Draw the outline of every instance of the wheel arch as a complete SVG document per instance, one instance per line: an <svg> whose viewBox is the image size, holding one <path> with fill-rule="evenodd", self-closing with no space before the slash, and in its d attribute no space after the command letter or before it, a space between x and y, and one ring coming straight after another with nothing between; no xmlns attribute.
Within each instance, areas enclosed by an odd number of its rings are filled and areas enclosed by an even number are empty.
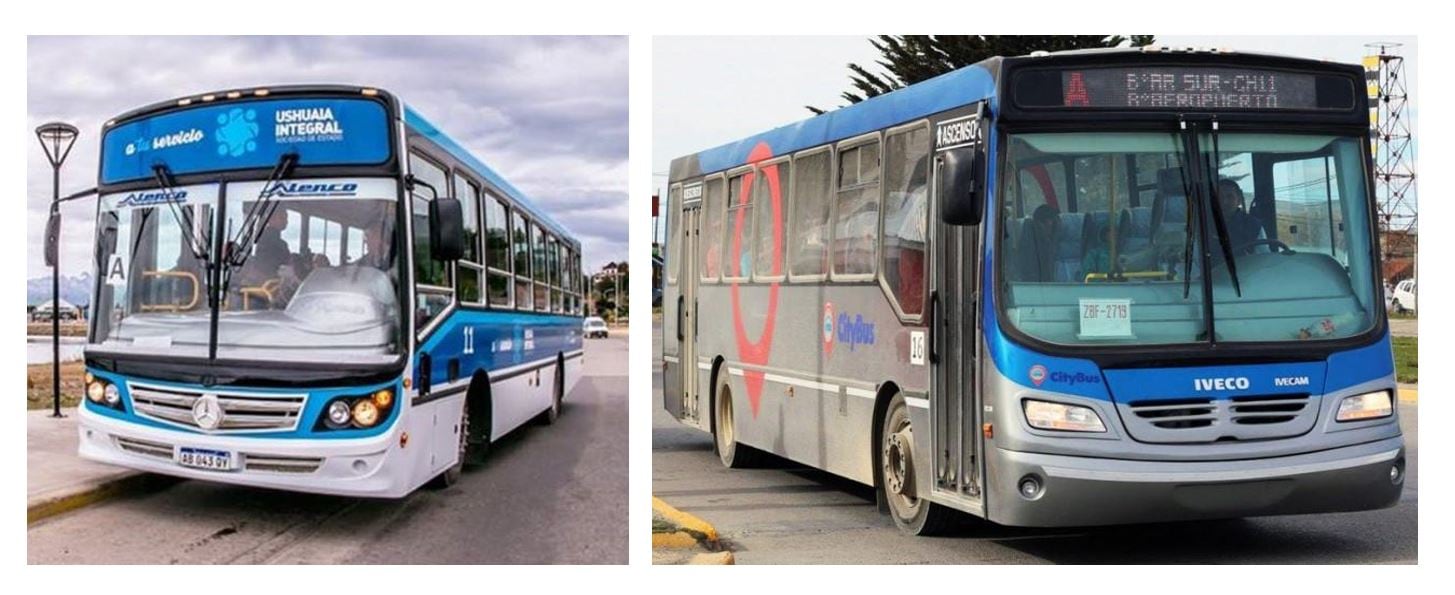
<svg viewBox="0 0 1455 595"><path fill-rule="evenodd" d="M879 459L884 420L888 407L894 396L902 391L895 381L887 381L879 385L876 391L872 417L871 440L869 445L872 476L872 486L875 492L876 504L881 513L889 513L888 503L885 497L883 488L882 465Z"/></svg>
<svg viewBox="0 0 1455 595"><path fill-rule="evenodd" d="M466 393L466 402L469 408L471 434L469 438L473 440L481 434L476 429L483 430L483 442L487 444L493 440L493 395L489 373L482 369L475 372Z"/></svg>

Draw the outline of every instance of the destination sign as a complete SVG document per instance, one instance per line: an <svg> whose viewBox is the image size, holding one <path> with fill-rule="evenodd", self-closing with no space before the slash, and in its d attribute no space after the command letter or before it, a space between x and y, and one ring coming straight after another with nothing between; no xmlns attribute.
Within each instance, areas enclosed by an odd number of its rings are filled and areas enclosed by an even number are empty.
<svg viewBox="0 0 1455 595"><path fill-rule="evenodd" d="M1355 104L1352 84L1340 77L1303 73L1224 67L1152 66L1119 68L1115 67L1022 72L1016 84L1017 104L1027 107L1195 110L1310 110L1351 109Z"/></svg>
<svg viewBox="0 0 1455 595"><path fill-rule="evenodd" d="M300 165L371 165L385 162L390 154L388 119L383 104L373 100L349 98L302 98L237 101L204 105L120 124L106 131L102 147L101 183L114 183L152 177L152 165L165 164L174 175L275 166L283 153L298 152Z"/></svg>

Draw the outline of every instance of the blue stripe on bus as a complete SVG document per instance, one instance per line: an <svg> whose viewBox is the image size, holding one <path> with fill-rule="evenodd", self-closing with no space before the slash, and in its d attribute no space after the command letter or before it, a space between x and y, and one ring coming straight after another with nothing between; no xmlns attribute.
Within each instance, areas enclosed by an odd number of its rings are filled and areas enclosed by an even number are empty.
<svg viewBox="0 0 1455 595"><path fill-rule="evenodd" d="M765 132L742 140L699 152L697 156L700 172L711 173L729 169L747 163L750 152L760 143L767 143L776 156L844 139L904 123L933 114L963 106L991 97L995 90L994 81L989 71L979 66L971 66L953 71L919 83L817 116Z"/></svg>
<svg viewBox="0 0 1455 595"><path fill-rule="evenodd" d="M418 354L429 354L431 359L431 378L435 386L447 382L450 359L459 359L458 378L469 378L478 370L490 371L537 361L582 348L581 324L583 318L557 314L538 314L491 310L456 309L443 320L418 350ZM473 336L466 336L466 328L472 329Z"/></svg>
<svg viewBox="0 0 1455 595"><path fill-rule="evenodd" d="M1310 385L1301 387L1288 387L1243 394L1276 394L1283 392L1333 393L1361 384L1389 377L1395 372L1389 333L1373 344L1332 354L1325 362L1224 366L1197 368L1161 368L1103 371L1092 360L1052 356L1037 352L1010 339L1000 326L996 291L985 291L982 325L989 355L997 370L1008 379L1024 387L1101 400L1111 400L1112 393L1107 386L1108 379L1117 385L1113 388L1122 400L1197 396L1209 394L1215 397L1232 396L1233 392L1216 390L1205 393L1194 392L1190 377L1247 376L1252 384L1261 379L1309 376ZM983 215L986 238L997 238L999 222L996 216L997 167L990 167L987 177L987 198ZM982 287L993 288L998 263L994 242L988 242L984 248L986 266L982 267ZM988 131L988 161L994 165L999 148L994 123Z"/></svg>
<svg viewBox="0 0 1455 595"><path fill-rule="evenodd" d="M455 141L412 108L405 104L405 124L444 149L457 160L466 165L475 173L481 176L520 205L526 207L531 218L545 224L556 234L566 237L571 237L570 232L547 213L538 209L534 203L521 191Z"/></svg>

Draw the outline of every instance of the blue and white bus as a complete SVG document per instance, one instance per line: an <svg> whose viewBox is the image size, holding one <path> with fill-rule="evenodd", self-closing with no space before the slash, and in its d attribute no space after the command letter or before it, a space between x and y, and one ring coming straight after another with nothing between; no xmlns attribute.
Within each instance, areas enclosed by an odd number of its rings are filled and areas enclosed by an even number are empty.
<svg viewBox="0 0 1455 595"><path fill-rule="evenodd" d="M238 89L185 97L134 110L105 123L99 172L93 309L85 354L86 396L80 409L80 454L87 459L186 478L336 495L403 497L428 481L445 487L459 479L463 464L483 457L492 441L533 419L553 423L581 372L583 291L579 241L475 156L389 92L369 87L311 85Z"/></svg>
<svg viewBox="0 0 1455 595"><path fill-rule="evenodd" d="M1223 51L1142 48L995 58L828 113L677 159L670 165L668 254L664 298L664 408L687 424L712 433L723 465L750 466L766 452L872 485L897 526L916 535L945 530L955 510L1013 526L1071 526L1359 510L1393 506L1401 494L1405 462L1389 333L1381 295L1364 72L1356 65Z"/></svg>

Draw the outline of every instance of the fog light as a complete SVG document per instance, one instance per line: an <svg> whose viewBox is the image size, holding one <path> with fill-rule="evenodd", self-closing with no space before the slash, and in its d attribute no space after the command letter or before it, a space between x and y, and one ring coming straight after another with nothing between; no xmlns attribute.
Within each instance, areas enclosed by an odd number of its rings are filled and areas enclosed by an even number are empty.
<svg viewBox="0 0 1455 595"><path fill-rule="evenodd" d="M352 411L354 421L361 427L370 427L378 422L379 414L379 410L370 399L361 399L354 404Z"/></svg>
<svg viewBox="0 0 1455 595"><path fill-rule="evenodd" d="M1397 484L1401 479L1402 474L1402 470L1400 465L1397 464L1390 467L1390 481Z"/></svg>
<svg viewBox="0 0 1455 595"><path fill-rule="evenodd" d="M328 422L335 427L343 427L348 425L351 420L351 413L349 404L345 401L341 400L336 400L329 404L327 412Z"/></svg>
<svg viewBox="0 0 1455 595"><path fill-rule="evenodd" d="M103 390L103 400L109 405L117 405L119 401L119 392L114 384L106 384Z"/></svg>
<svg viewBox="0 0 1455 595"><path fill-rule="evenodd" d="M1043 486L1037 476L1029 475L1022 478L1018 485L1018 491L1023 498L1030 500L1038 499L1043 494Z"/></svg>
<svg viewBox="0 0 1455 595"><path fill-rule="evenodd" d="M383 389L376 392L372 395L373 404L380 409L388 408L392 403L393 397L393 393L391 389Z"/></svg>
<svg viewBox="0 0 1455 595"><path fill-rule="evenodd" d="M99 403L103 402L105 388L101 382L92 382L87 387L86 394L91 401Z"/></svg>

